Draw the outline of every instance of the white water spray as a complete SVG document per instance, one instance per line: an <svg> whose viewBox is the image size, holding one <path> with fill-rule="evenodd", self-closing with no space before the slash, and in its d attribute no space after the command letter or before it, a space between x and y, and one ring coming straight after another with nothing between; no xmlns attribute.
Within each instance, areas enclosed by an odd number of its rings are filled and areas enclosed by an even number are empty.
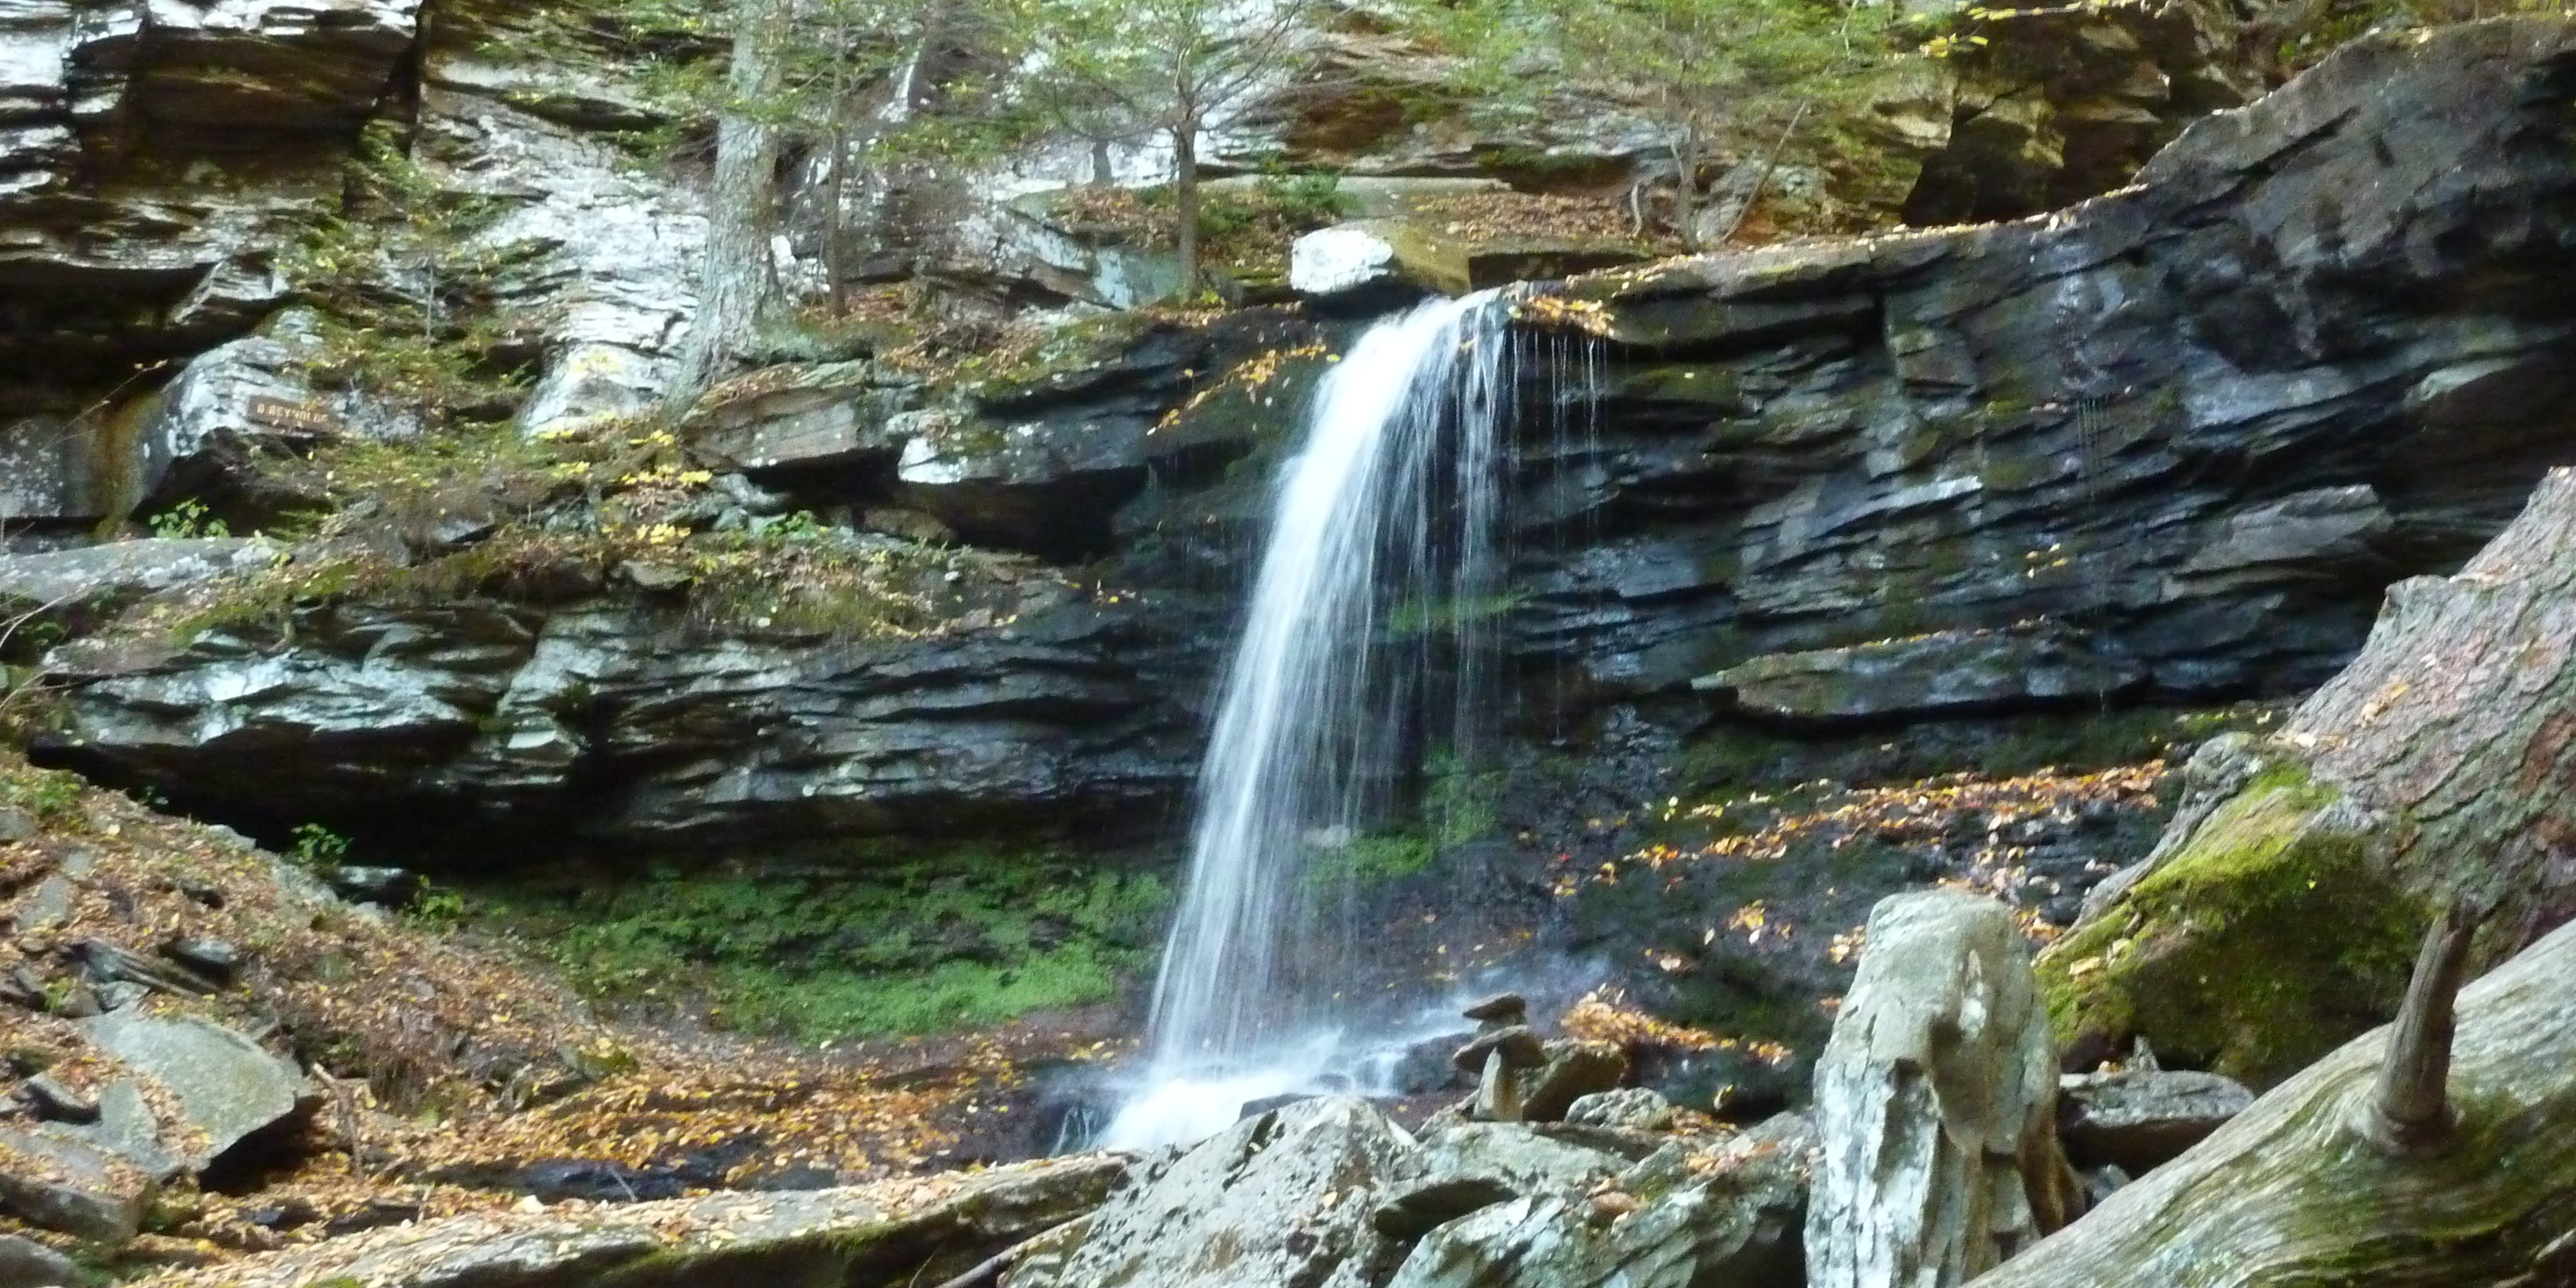
<svg viewBox="0 0 2576 1288"><path fill-rule="evenodd" d="M1148 1085L1120 1110L1103 1143L1130 1147L1191 1139L1229 1126L1245 1101L1366 1076L1367 1058L1344 1050L1336 1015L1354 945L1344 855L1386 816L1397 781L1418 766L1426 736L1418 712L1440 703L1456 718L1447 745L1461 755L1486 702L1505 567L1500 553L1507 468L1503 426L1512 379L1505 308L1492 293L1427 304L1369 330L1319 386L1301 451L1284 469L1261 568L1203 764L1188 883L1156 984ZM1448 660L1447 689L1429 691L1432 650Z"/></svg>

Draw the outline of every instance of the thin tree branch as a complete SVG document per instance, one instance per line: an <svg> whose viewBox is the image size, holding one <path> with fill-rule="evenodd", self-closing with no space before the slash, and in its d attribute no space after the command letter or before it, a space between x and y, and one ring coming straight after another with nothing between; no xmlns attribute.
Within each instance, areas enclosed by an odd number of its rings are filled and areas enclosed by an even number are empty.
<svg viewBox="0 0 2576 1288"><path fill-rule="evenodd" d="M1721 247L1730 242L1758 203L1790 138L1815 101L1812 96L1801 101L1789 122L1767 154L1753 186L1721 235L1714 240L1712 248Z"/></svg>

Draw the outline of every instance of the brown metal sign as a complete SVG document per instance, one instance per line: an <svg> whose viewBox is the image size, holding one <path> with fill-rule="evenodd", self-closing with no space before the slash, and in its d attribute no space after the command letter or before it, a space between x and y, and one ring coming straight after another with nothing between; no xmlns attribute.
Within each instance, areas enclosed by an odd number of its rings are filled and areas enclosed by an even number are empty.
<svg viewBox="0 0 2576 1288"><path fill-rule="evenodd" d="M340 421L328 412L312 403L268 397L254 397L247 400L245 411L250 420L269 427L320 436L335 435L342 431Z"/></svg>

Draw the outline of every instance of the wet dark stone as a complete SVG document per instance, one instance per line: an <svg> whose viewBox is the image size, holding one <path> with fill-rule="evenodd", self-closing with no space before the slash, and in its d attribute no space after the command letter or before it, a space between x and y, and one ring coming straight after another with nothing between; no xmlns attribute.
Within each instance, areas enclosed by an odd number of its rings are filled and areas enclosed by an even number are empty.
<svg viewBox="0 0 2576 1288"><path fill-rule="evenodd" d="M242 950L230 942L213 938L190 937L172 940L161 947L164 956L202 978L220 985L231 984L246 959Z"/></svg>

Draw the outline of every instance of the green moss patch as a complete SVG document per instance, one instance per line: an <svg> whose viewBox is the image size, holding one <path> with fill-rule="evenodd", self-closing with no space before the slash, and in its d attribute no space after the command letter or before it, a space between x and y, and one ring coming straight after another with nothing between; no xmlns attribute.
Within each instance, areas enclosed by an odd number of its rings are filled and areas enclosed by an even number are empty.
<svg viewBox="0 0 2576 1288"><path fill-rule="evenodd" d="M919 1034L1001 1023L1025 1014L1110 1001L1151 958L1169 899L1159 875L1107 866L1064 850L966 847L905 852L879 842L828 866L739 863L698 870L667 868L627 879L584 878L560 892L505 889L478 891L476 903L494 912L593 996L646 1011L687 1006L719 1026L817 1041L890 1034Z"/></svg>
<svg viewBox="0 0 2576 1288"><path fill-rule="evenodd" d="M2268 1087L2392 1014L2403 991L2426 910L2374 861L2367 837L2322 826L2319 815L2338 795L2292 766L2263 775L2204 822L2185 849L2131 890L2114 911L2053 946L2040 961L2040 978L2059 1037L2083 1047L2118 1046L2143 1035L2163 1057Z"/></svg>

